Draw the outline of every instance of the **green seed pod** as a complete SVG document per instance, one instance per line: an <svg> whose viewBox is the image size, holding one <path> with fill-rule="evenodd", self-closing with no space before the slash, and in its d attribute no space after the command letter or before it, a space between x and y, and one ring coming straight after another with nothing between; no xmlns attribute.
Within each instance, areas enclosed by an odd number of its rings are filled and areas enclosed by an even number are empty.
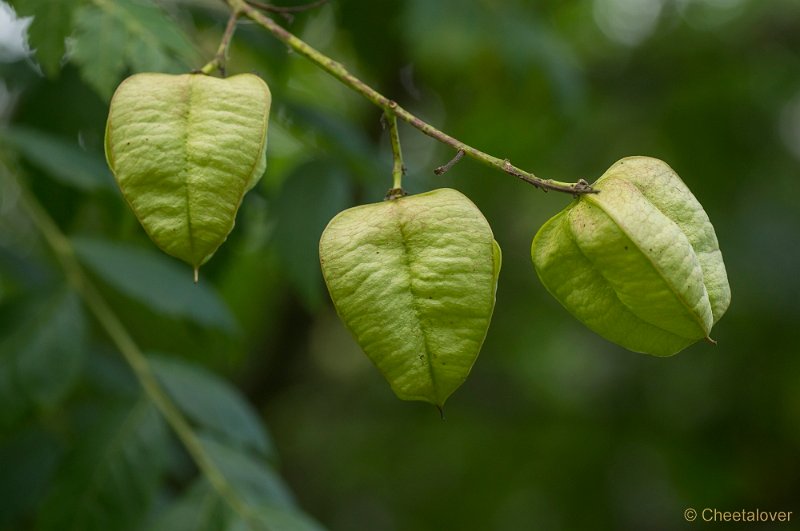
<svg viewBox="0 0 800 531"><path fill-rule="evenodd" d="M660 356L673 355L693 343L709 336L712 327L726 311L730 301L730 288L715 232L705 211L676 173L664 162L650 157L630 157L618 161L592 186L601 193L583 195L545 224L533 239L532 258L539 278L551 294L574 316L600 335L630 350Z"/></svg>
<svg viewBox="0 0 800 531"><path fill-rule="evenodd" d="M476 359L487 332L494 306L497 280L501 263L501 253L486 219L469 199L453 189L441 189L430 192L352 208L338 214L323 232L320 243L320 259L323 275L338 314L364 351L388 381L400 399L426 401L441 408L448 397L463 383Z"/></svg>
<svg viewBox="0 0 800 531"><path fill-rule="evenodd" d="M245 74L223 79L193 74L176 75L145 73L129 77L117 89L111 102L105 136L106 158L124 196L147 233L161 249L193 266L196 278L198 268L210 258L232 230L236 214L245 193L257 183L266 168L266 139L271 96L266 83L255 75Z"/></svg>

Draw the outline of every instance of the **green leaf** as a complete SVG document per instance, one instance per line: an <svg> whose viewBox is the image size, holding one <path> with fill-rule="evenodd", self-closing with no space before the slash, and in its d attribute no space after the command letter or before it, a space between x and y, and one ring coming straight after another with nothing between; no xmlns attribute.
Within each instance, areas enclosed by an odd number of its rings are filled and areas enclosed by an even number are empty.
<svg viewBox="0 0 800 531"><path fill-rule="evenodd" d="M225 380L205 369L173 358L160 356L150 356L151 364L156 375L171 397L188 418L203 428L230 442L233 446L257 451L264 457L275 458L274 448L260 419L257 414L238 391Z"/></svg>
<svg viewBox="0 0 800 531"><path fill-rule="evenodd" d="M730 301L730 289L714 229L702 207L676 173L662 161L646 157L630 157L617 162L593 185L600 193L583 196L547 222L533 239L532 256L538 275L549 292L576 317L600 335L631 350L661 356L672 355L700 339L708 338L712 327L726 311Z"/></svg>
<svg viewBox="0 0 800 531"><path fill-rule="evenodd" d="M265 504L255 508L252 517L248 519L240 518L234 519L229 527L230 531L250 531L251 527L255 523L267 531L323 531L324 529L321 525L306 514L297 510L290 509Z"/></svg>
<svg viewBox="0 0 800 531"><path fill-rule="evenodd" d="M190 486L182 496L171 503L154 518L145 528L151 531L226 531L230 529L234 514L215 490L211 486L204 477L200 477Z"/></svg>
<svg viewBox="0 0 800 531"><path fill-rule="evenodd" d="M171 442L162 418L146 397L142 396L137 401L118 407L106 405L106 413L100 422L83 430L71 454L67 456L39 512L38 529L45 531L99 531L136 529L149 510L160 478Z"/></svg>
<svg viewBox="0 0 800 531"><path fill-rule="evenodd" d="M144 72L148 71L161 72L167 72L173 70L177 70L173 66L173 62L164 48L150 46L147 41L139 40L131 40L128 44L128 54L130 58L131 69L136 72Z"/></svg>
<svg viewBox="0 0 800 531"><path fill-rule="evenodd" d="M128 57L135 71L185 71L189 65L197 60L197 53L190 40L177 24L166 15L155 3L126 0L116 0L113 4L103 3L105 8L111 10L126 23L131 39L129 43L133 48L128 49ZM154 69L155 64L147 61L147 56L151 57L158 53L162 59L167 61L163 69Z"/></svg>
<svg viewBox="0 0 800 531"><path fill-rule="evenodd" d="M58 75L65 50L65 40L72 32L73 15L79 2L75 0L13 0L12 4L16 9L18 16L33 16L34 18L28 31L30 46L36 50L36 56L45 74L52 78Z"/></svg>
<svg viewBox="0 0 800 531"><path fill-rule="evenodd" d="M297 508L287 487L269 465L260 458L242 450L238 450L200 431L199 436L204 449L227 483L225 499L213 488L206 477L199 477L183 495L170 504L149 523L147 529L177 531L220 530L315 531L323 528Z"/></svg>
<svg viewBox="0 0 800 531"><path fill-rule="evenodd" d="M266 503L276 506L292 508L296 507L293 497L288 488L280 477L266 461L243 450L234 448L211 435L200 433L201 442L204 449L240 498L248 505L257 506Z"/></svg>
<svg viewBox="0 0 800 531"><path fill-rule="evenodd" d="M199 478L190 487L184 495L166 507L146 529L155 531L322 531L323 527L298 510L266 504L255 506L245 505L245 514L237 513L226 504L205 478Z"/></svg>
<svg viewBox="0 0 800 531"><path fill-rule="evenodd" d="M115 188L113 178L104 162L101 154L86 152L74 142L34 129L23 127L14 127L0 130L0 139L12 146L32 164L50 175L62 183L86 191L95 191L101 189L111 190Z"/></svg>
<svg viewBox="0 0 800 531"><path fill-rule="evenodd" d="M216 293L206 284L195 285L186 271L162 255L141 248L100 239L77 237L72 239L73 246L80 260L105 281L126 295L165 315L176 318L185 318L202 325L219 328L231 332L236 330L236 324L230 311Z"/></svg>
<svg viewBox="0 0 800 531"><path fill-rule="evenodd" d="M51 409L61 402L76 382L86 356L86 323L82 308L75 293L65 291L55 294L52 298L35 305L26 313L27 317L16 331L0 343L0 374L0 396L17 395L10 401L17 402L21 396L27 397L31 404L44 409Z"/></svg>
<svg viewBox="0 0 800 531"><path fill-rule="evenodd" d="M117 89L110 107L106 131L106 157L124 196L149 236L162 250L192 265L195 271L211 257L233 229L236 214L244 195L261 177L266 167L267 128L271 97L268 87L260 78L248 73L223 79L200 75L139 74L129 78Z"/></svg>
<svg viewBox="0 0 800 531"><path fill-rule="evenodd" d="M336 216L324 231L319 249L323 275L338 313L367 355L376 365L400 399L427 401L441 408L449 395L463 383L476 359L487 332L494 306L501 257L488 223L476 206L460 193L449 188L353 208Z"/></svg>
<svg viewBox="0 0 800 531"><path fill-rule="evenodd" d="M81 67L81 73L85 81L105 99L109 98L125 69L125 53L128 37L128 29L122 20L93 5L80 7L76 14L75 36L71 59Z"/></svg>
<svg viewBox="0 0 800 531"><path fill-rule="evenodd" d="M332 160L316 160L297 167L286 180L276 201L275 214L277 221L274 239L280 260L286 274L310 311L318 309L322 302L324 290L317 259L319 239L327 223L334 215L345 207L349 199L349 179Z"/></svg>
<svg viewBox="0 0 800 531"><path fill-rule="evenodd" d="M180 72L189 70L191 65L197 62L197 55L193 46L180 27L153 3L128 0L97 0L91 5L80 8L76 14L76 29L71 59L81 67L82 76L103 98L109 98L127 68L136 71Z"/></svg>

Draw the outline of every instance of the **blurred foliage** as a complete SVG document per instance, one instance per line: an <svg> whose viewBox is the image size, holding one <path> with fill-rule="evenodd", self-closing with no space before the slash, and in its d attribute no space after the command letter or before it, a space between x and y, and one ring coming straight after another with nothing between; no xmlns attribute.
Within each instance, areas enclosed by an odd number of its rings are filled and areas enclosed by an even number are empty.
<svg viewBox="0 0 800 531"><path fill-rule="evenodd" d="M393 99L459 139L547 178L591 181L622 156L644 154L664 159L680 174L707 210L718 232L733 292L732 308L714 329L718 347L699 343L673 358L657 359L624 351L592 334L569 316L536 280L528 250L536 229L569 201L464 160L441 178L431 172L453 154L401 123L409 192L450 185L467 194L485 213L505 254L492 328L469 381L449 400L444 423L428 405L398 402L340 324L326 296L316 260L316 243L326 222L340 208L380 200L390 185L391 157L378 110L252 24L241 23L230 52L229 72L257 72L269 82L274 97L266 177L245 199L234 232L206 268L199 288L191 284L191 271L153 247L118 193L102 160L104 116L112 89L125 75L138 71L188 71L213 56L228 14L216 0L11 0L20 16L34 16L28 32L35 55L0 65L0 529L244 529L249 522L270 522L273 530L318 528L298 507L330 529L430 530L453 529L681 529L684 508L800 510L800 285L797 234L800 229L800 5L794 0L659 0L527 1L429 0L334 1L283 24ZM251 518L233 512L191 462L94 319L87 313L27 216L15 181L28 188L71 240L79 260L139 345L149 352L157 376L189 420Z"/></svg>

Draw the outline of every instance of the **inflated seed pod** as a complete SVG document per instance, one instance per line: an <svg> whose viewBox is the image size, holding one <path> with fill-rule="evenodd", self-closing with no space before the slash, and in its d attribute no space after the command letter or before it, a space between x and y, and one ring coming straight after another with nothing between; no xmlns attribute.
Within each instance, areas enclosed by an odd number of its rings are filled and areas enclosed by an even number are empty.
<svg viewBox="0 0 800 531"><path fill-rule="evenodd" d="M600 335L630 350L660 356L669 356L704 338L709 340L712 327L726 311L730 301L730 288L714 229L701 205L675 172L663 161L647 157L629 157L616 162L593 186L600 193L583 195L542 226L532 242L532 257L537 273L547 289L569 312Z"/></svg>
<svg viewBox="0 0 800 531"><path fill-rule="evenodd" d="M153 73L143 73L129 77L118 87L111 101L105 136L106 157L123 195L149 236L162 250L192 265L195 271L210 258L232 230L236 214L244 195L260 179L266 167L266 139L271 96L266 83L255 75L245 74L222 79L196 74L173 75Z"/></svg>
<svg viewBox="0 0 800 531"><path fill-rule="evenodd" d="M430 192L352 208L338 214L323 232L320 243L320 260L324 278L338 314L364 351L388 381L400 399L426 401L441 408L446 400L466 379L484 341L494 308L497 279L501 263L501 253L486 219L468 198L453 189L440 189Z"/></svg>

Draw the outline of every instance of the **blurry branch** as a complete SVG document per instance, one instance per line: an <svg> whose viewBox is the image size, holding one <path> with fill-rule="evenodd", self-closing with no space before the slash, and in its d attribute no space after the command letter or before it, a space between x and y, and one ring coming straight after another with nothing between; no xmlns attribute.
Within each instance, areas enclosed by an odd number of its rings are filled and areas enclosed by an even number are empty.
<svg viewBox="0 0 800 531"><path fill-rule="evenodd" d="M394 101L387 98L349 72L343 65L320 52L279 25L245 0L226 0L233 13L241 14L250 18L292 49L307 58L341 82L364 97L375 105L381 108L387 116L394 116L408 123L423 133L484 164L516 177L540 189L569 193L576 196L587 193L596 193L589 184L582 180L575 183L569 183L540 178L511 164L508 160L492 156L462 142L425 122L400 106Z"/></svg>
<svg viewBox="0 0 800 531"><path fill-rule="evenodd" d="M148 361L125 327L84 272L76 256L69 240L26 186L5 168L0 168L4 174L19 191L20 202L29 214L32 221L54 253L65 274L67 281L76 291L130 366L147 396L162 414L203 474L224 501L246 521L253 521L254 517L245 502L240 498L217 466L207 453L189 423L159 383Z"/></svg>
<svg viewBox="0 0 800 531"><path fill-rule="evenodd" d="M292 6L278 6L254 0L246 0L248 4L261 10L268 12L277 13L290 23L293 19L293 14L313 9L326 3L329 0L317 0L304 5Z"/></svg>
<svg viewBox="0 0 800 531"><path fill-rule="evenodd" d="M297 13L313 9L327 3L328 0L319 0L302 5L294 6L277 6L254 0L246 0L247 3L259 9L270 12L279 13Z"/></svg>

